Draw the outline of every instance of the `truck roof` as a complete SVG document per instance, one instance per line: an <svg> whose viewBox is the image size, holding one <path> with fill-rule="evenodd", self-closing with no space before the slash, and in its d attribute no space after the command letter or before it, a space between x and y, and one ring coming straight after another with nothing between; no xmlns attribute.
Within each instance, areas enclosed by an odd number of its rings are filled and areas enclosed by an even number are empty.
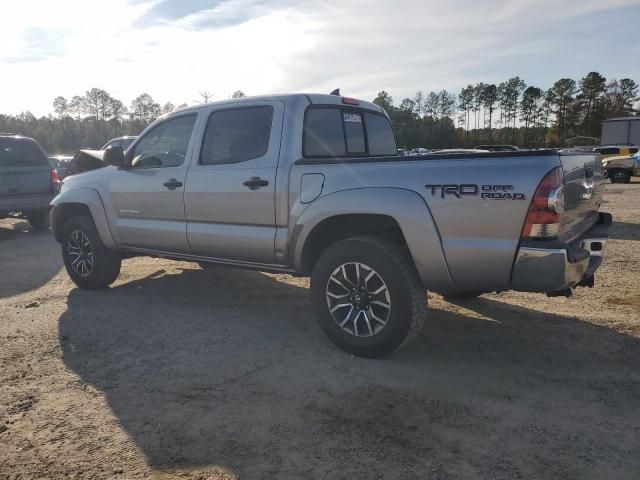
<svg viewBox="0 0 640 480"><path fill-rule="evenodd" d="M608 119L603 121L603 123L609 122L626 121L640 121L640 116L636 116L634 117L621 117Z"/></svg>
<svg viewBox="0 0 640 480"><path fill-rule="evenodd" d="M195 111L215 105L241 104L252 101L260 100L264 101L283 100L292 100L294 99L305 100L310 104L317 104L342 105L363 108L383 113L385 112L381 107L374 103L358 99L336 95L311 93L297 93L293 94L279 94L256 96L251 96L234 99L228 99L191 106L176 110L167 115L173 115L177 112ZM358 103L344 103L343 98L357 102Z"/></svg>

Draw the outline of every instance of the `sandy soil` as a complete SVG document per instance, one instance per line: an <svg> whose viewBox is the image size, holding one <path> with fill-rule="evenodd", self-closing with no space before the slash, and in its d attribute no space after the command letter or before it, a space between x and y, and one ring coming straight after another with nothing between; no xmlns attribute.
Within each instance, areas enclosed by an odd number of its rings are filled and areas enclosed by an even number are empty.
<svg viewBox="0 0 640 480"><path fill-rule="evenodd" d="M111 289L93 292L77 290L63 271L58 246L48 233L31 232L24 221L0 221L0 479L120 478L189 479L358 479L468 478L638 479L640 467L640 182L627 185L609 185L604 208L616 217L604 267L598 272L595 289L579 289L571 299L508 292L454 304L430 294L431 320L415 343L385 359L374 361L351 357L333 347L322 335L309 311L306 279L217 268L204 271L194 264L145 258L125 260L121 276Z"/></svg>

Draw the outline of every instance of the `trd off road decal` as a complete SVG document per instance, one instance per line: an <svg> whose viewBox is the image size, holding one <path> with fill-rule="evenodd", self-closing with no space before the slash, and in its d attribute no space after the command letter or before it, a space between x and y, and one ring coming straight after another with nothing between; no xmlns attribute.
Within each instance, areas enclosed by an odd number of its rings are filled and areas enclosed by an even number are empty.
<svg viewBox="0 0 640 480"><path fill-rule="evenodd" d="M425 185L426 189L431 191L432 196L439 195L442 199L452 196L457 198L470 197L475 197L479 196L483 199L494 200L526 200L526 195L522 193L513 192L515 186L511 185L496 185L458 184L442 184L438 185Z"/></svg>

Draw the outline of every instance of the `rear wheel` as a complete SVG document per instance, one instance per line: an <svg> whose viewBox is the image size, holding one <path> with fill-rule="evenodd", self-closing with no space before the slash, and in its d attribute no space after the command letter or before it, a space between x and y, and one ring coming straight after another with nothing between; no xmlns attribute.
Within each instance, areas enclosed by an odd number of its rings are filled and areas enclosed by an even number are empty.
<svg viewBox="0 0 640 480"><path fill-rule="evenodd" d="M49 228L49 220L48 211L44 210L38 210L30 213L26 215L29 222L34 230L41 230Z"/></svg>
<svg viewBox="0 0 640 480"><path fill-rule="evenodd" d="M408 253L405 249L385 239L374 237L357 237L338 242L323 253L316 263L311 276L311 295L316 318L321 328L331 341L346 352L363 357L378 357L391 353L417 335L426 321L427 309L425 290Z"/></svg>
<svg viewBox="0 0 640 480"><path fill-rule="evenodd" d="M121 257L119 253L108 250L102 242L91 217L86 214L69 217L62 229L61 247L64 264L70 277L77 286L84 289L98 289L106 287L115 281L120 271L121 263Z"/></svg>
<svg viewBox="0 0 640 480"><path fill-rule="evenodd" d="M629 171L622 169L614 169L609 172L609 177L612 183L629 183L630 181L631 175Z"/></svg>

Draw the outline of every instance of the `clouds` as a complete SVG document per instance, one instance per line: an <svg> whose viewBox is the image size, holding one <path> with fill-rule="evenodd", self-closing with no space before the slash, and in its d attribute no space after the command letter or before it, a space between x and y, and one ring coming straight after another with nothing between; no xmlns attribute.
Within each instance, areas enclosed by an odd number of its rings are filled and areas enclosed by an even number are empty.
<svg viewBox="0 0 640 480"><path fill-rule="evenodd" d="M216 99L226 98L238 88L250 94L290 91L329 91L338 86L349 95L371 98L383 88L398 100L418 90L456 89L468 83L481 81L498 82L515 74L544 87L560 76L579 77L594 69L608 76L640 76L638 62L628 60L638 54L637 26L640 22L639 0L556 0L414 1L309 0L297 3L291 0L71 0L55 2L24 0L4 6L0 24L0 68L4 84L0 94L0 111L13 113L28 109L40 114L50 111L51 100L57 95L72 96L95 86L105 89L127 103L144 90L160 101L191 102L200 90L214 91Z"/></svg>
<svg viewBox="0 0 640 480"><path fill-rule="evenodd" d="M135 25L143 27L157 25L169 25L174 24L188 30L194 30L215 29L239 25L246 22L286 8L295 4L294 0L183 0L179 1L171 0L133 0L135 4L149 6L148 10L136 20Z"/></svg>

